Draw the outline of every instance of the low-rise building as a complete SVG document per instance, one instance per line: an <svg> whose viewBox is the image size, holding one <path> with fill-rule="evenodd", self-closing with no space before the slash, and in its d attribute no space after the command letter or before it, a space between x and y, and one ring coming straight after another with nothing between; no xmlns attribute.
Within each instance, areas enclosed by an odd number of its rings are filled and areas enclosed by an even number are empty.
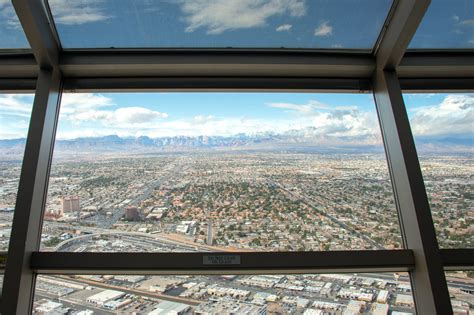
<svg viewBox="0 0 474 315"><path fill-rule="evenodd" d="M121 291L113 290L106 290L91 296L87 298L87 302L93 304L95 304L101 306L108 302L119 298L125 295L125 293Z"/></svg>
<svg viewBox="0 0 474 315"><path fill-rule="evenodd" d="M387 315L389 310L389 305L387 304L378 303L374 303L372 304L371 313L373 315Z"/></svg>
<svg viewBox="0 0 474 315"><path fill-rule="evenodd" d="M184 314L190 310L191 308L190 306L186 304L168 301L164 301L160 303L159 303L157 307L152 311L147 314L150 315L180 315Z"/></svg>
<svg viewBox="0 0 474 315"><path fill-rule="evenodd" d="M396 297L395 305L410 307L414 307L414 303L413 298L411 295L403 294L398 294Z"/></svg>

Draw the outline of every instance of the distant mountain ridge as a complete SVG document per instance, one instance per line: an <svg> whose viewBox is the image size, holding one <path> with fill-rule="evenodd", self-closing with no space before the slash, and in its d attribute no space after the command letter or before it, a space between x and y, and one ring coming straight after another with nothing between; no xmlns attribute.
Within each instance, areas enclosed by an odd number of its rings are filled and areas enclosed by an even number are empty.
<svg viewBox="0 0 474 315"><path fill-rule="evenodd" d="M111 135L100 137L86 137L67 140L57 140L55 146L55 152L125 152L129 151L142 152L185 150L194 150L208 148L250 148L254 149L263 148L271 148L280 149L300 147L309 148L335 148L368 152L379 151L382 146L379 139L374 136L344 137L318 136L316 128L310 127L298 130L290 130L281 134L266 132L253 135L241 134L230 136L179 136L151 138L146 136L134 137L120 137L116 135ZM452 137L442 138L432 138L420 137L416 139L418 149L445 149L449 151L453 148L470 151L474 148L473 139ZM26 139L16 139L0 140L0 155L15 155L23 152Z"/></svg>

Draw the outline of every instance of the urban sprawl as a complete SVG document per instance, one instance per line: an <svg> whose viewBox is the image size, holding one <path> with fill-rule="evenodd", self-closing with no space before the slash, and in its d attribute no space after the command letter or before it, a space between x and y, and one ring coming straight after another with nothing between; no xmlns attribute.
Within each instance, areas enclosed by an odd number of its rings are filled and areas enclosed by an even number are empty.
<svg viewBox="0 0 474 315"><path fill-rule="evenodd" d="M203 150L181 153L58 156L53 161L44 218L41 250L75 252L209 252L310 251L392 249L402 248L399 224L385 155L376 153L323 153L227 150ZM414 304L408 275L401 273L371 273L363 274L246 275L197 276L164 275L40 276L37 281L34 308L36 314L336 314L414 314ZM429 156L421 159L423 175L440 246L447 248L474 248L474 203L472 157L461 156ZM20 172L20 161L0 161L0 249L7 251ZM473 271L446 273L455 314L473 314L474 296L474 275Z"/></svg>

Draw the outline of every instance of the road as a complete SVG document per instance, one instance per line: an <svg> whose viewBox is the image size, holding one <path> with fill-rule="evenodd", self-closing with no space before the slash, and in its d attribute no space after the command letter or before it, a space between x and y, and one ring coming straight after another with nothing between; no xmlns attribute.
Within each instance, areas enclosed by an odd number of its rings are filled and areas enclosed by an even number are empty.
<svg viewBox="0 0 474 315"><path fill-rule="evenodd" d="M143 201L151 197L154 191L164 182L171 179L178 178L186 169L186 165L182 158L177 158L174 162L167 165L164 170L165 175L158 178L154 181L148 184L142 192L137 196L132 198L132 200L125 205L119 207L114 209L105 209L101 212L105 213L110 212L113 214L108 216L101 213L86 219L82 221L85 223L90 223L94 224L98 227L106 229L110 229L113 225L123 217L126 208L130 206L137 206Z"/></svg>
<svg viewBox="0 0 474 315"><path fill-rule="evenodd" d="M87 285L96 287L108 290L118 290L124 292L128 294L132 294L141 296L146 297L153 298L175 302L182 303L194 306L200 305L203 301L187 298L176 296L167 295L158 293L149 292L127 287L112 285L98 282L80 278L76 279L72 279L66 276L55 276L55 277L67 279L69 281Z"/></svg>

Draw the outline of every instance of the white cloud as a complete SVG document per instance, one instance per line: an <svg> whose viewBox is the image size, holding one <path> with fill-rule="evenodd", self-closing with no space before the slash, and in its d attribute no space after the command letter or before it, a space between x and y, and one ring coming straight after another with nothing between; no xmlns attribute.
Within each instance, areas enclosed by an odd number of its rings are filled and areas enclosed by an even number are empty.
<svg viewBox="0 0 474 315"><path fill-rule="evenodd" d="M14 139L25 138L27 134L29 125L29 119L23 118L18 119L18 117L12 119L12 117L4 117L0 111L0 139Z"/></svg>
<svg viewBox="0 0 474 315"><path fill-rule="evenodd" d="M292 25L290 24L285 24L278 26L276 29L277 32L290 31L292 27Z"/></svg>
<svg viewBox="0 0 474 315"><path fill-rule="evenodd" d="M182 136L230 136L242 133L253 135L262 132L270 131L275 132L281 132L289 129L288 121L282 120L261 119L237 117L226 117L207 119L196 121L195 117L190 119L167 120L155 125L152 129L145 131L145 134L151 137ZM197 117L207 117L201 115Z"/></svg>
<svg viewBox="0 0 474 315"><path fill-rule="evenodd" d="M115 105L112 99L103 95L95 93L66 93L62 95L61 106L61 114L70 114L80 112L85 110L94 109L111 106Z"/></svg>
<svg viewBox="0 0 474 315"><path fill-rule="evenodd" d="M284 103L270 103L265 106L290 113L281 118L219 117L207 114L202 114L187 118L171 118L165 113L140 106L117 107L112 99L101 94L85 93L65 93L63 97L61 108L60 124L58 128L58 139L72 139L80 137L96 137L110 135L117 135L121 137L135 137L144 135L151 137L182 136L231 136L241 133L253 135L265 132L278 134L288 132L294 132L301 133L306 140L321 144L335 145L340 144L381 144L376 115L370 112L362 112L354 106L330 106L313 99L304 104ZM5 118L0 131L0 138L16 138L25 137L33 98L29 95L0 95L0 114L4 111L18 115L14 120Z"/></svg>
<svg viewBox="0 0 474 315"><path fill-rule="evenodd" d="M30 117L32 108L33 100L33 96L25 94L0 94L0 114L3 121L3 116L6 115L13 116Z"/></svg>
<svg viewBox="0 0 474 315"><path fill-rule="evenodd" d="M181 9L184 14L184 20L188 25L185 30L187 32L193 32L201 27L206 30L207 34L220 34L226 30L243 29L264 26L270 17L287 14L293 17L303 16L306 12L305 4L303 0L241 0L237 1L219 0L181 0Z"/></svg>
<svg viewBox="0 0 474 315"><path fill-rule="evenodd" d="M14 10L13 6L10 0L0 0L0 19L4 21L5 25L8 29L21 29L21 25Z"/></svg>
<svg viewBox="0 0 474 315"><path fill-rule="evenodd" d="M281 118L222 117L202 114L187 118L170 119L168 114L147 108L137 106L123 107L118 108L111 98L100 94L86 93L65 93L63 97L61 107L60 125L58 129L58 139L71 139L79 137L93 137L109 135L128 136L138 136L145 135L151 137L178 136L230 136L242 133L251 135L264 132L277 133L291 132L296 130L303 133L311 139L318 139L320 144L327 140L327 136L340 137L339 141L355 144L381 144L380 140L376 115L370 112L362 112L354 106L330 106L313 99L305 104L283 103L270 103L266 105L277 110L285 111L289 113ZM2 120L2 127L0 131L0 138L15 138L25 137L33 99L31 95L5 94L0 96L0 112ZM9 119L4 113L18 116L14 119ZM356 140L344 140L344 137L356 137Z"/></svg>
<svg viewBox="0 0 474 315"><path fill-rule="evenodd" d="M315 29L314 34L315 35L313 36L324 37L332 35L333 31L333 27L329 25L329 21L328 23L327 21L322 23Z"/></svg>
<svg viewBox="0 0 474 315"><path fill-rule="evenodd" d="M146 108L140 107L127 107L125 108L121 108L117 109L114 113L116 117L117 122L122 123L138 124L143 123L151 122L161 118L168 118L168 114L157 111L154 111Z"/></svg>
<svg viewBox="0 0 474 315"><path fill-rule="evenodd" d="M414 109L411 121L411 125L414 135L419 136L438 136L461 135L474 135L474 94L453 94L446 96L442 103L432 106L427 106Z"/></svg>
<svg viewBox="0 0 474 315"><path fill-rule="evenodd" d="M311 100L306 104L278 103L271 103L267 105L273 108L283 109L296 115L300 119L295 119L293 125L293 129L300 129L309 127L313 127L312 135L319 136L348 137L365 137L369 136L374 139L379 143L381 141L378 126L377 118L374 112L362 112L355 106L330 106L315 100Z"/></svg>
<svg viewBox="0 0 474 315"><path fill-rule="evenodd" d="M410 100L429 99L434 97L438 94L434 93L415 93L411 94L408 94L404 95L404 98L408 98Z"/></svg>
<svg viewBox="0 0 474 315"><path fill-rule="evenodd" d="M132 135L128 132L121 132L115 129L83 129L65 130L58 128L56 139L61 140L67 140L80 138L93 137L100 137L112 135L117 135L121 137L127 137Z"/></svg>
<svg viewBox="0 0 474 315"><path fill-rule="evenodd" d="M4 139L25 138L28 130L33 101L33 95L27 94L0 94L0 139Z"/></svg>
<svg viewBox="0 0 474 315"><path fill-rule="evenodd" d="M83 122L97 122L104 126L111 126L123 128L141 128L160 119L167 118L168 114L157 111L151 110L147 108L135 106L104 110L116 106L112 99L101 94L89 93L69 93L64 94L61 102L60 121L68 121L73 124L78 125Z"/></svg>
<svg viewBox="0 0 474 315"><path fill-rule="evenodd" d="M458 23L465 26L474 26L474 19L466 19L468 20L463 20Z"/></svg>
<svg viewBox="0 0 474 315"><path fill-rule="evenodd" d="M160 119L167 118L167 114L141 107L124 107L114 110L89 110L77 113L68 117L68 119L73 121L76 123L83 121L96 121L105 126L115 126L121 128L127 128L148 127L147 124L154 122Z"/></svg>
<svg viewBox="0 0 474 315"><path fill-rule="evenodd" d="M97 137L109 135L117 135L121 137L130 137L147 136L152 138L163 137L186 136L231 136L239 133L254 134L264 131L285 131L290 127L283 121L277 121L258 119L245 119L237 117L230 117L218 118L200 115L189 119L159 120L153 122L138 124L123 123L121 124L111 124L100 127L88 128L78 128L71 130L66 130L58 129L58 139L72 139L80 137ZM113 114L109 116L114 119Z"/></svg>
<svg viewBox="0 0 474 315"><path fill-rule="evenodd" d="M311 100L306 104L282 103L268 103L267 106L274 108L284 109L291 113L291 112L300 115L307 116L320 114L319 113L320 110L331 111L338 111L355 110L358 108L354 106L330 106L324 103L320 102L316 100Z"/></svg>
<svg viewBox="0 0 474 315"><path fill-rule="evenodd" d="M215 120L215 117L211 115L198 115L193 118L195 123L200 124L208 123L209 122Z"/></svg>
<svg viewBox="0 0 474 315"><path fill-rule="evenodd" d="M241 133L249 135L254 135L267 132L279 134L287 132L294 132L303 133L311 142L315 139L320 143L327 141L328 137L340 137L340 143L363 144L380 144L381 140L375 113L360 112L353 107L339 106L329 109L314 100L313 103L317 109L311 111L311 115L299 115L289 118L267 119L243 117L216 117L209 115L200 115L188 118L171 119L159 119L141 123L125 121L118 122L117 113L108 111L96 113L97 117L87 117L101 119L101 127L85 128L70 130L60 131L58 137L62 139L68 139L78 137L93 136L118 135L122 137L129 136L135 137L145 135L153 138L160 137L187 136L231 136ZM275 108L287 110L293 109L297 113L308 111L301 107L284 106L285 103L278 103ZM358 138L355 140L343 140L344 137Z"/></svg>
<svg viewBox="0 0 474 315"><path fill-rule="evenodd" d="M103 21L112 17L104 12L104 8L100 6L101 0L83 0L79 1L75 0L49 0L49 2L54 18L55 23L69 25L78 25L95 22Z"/></svg>

